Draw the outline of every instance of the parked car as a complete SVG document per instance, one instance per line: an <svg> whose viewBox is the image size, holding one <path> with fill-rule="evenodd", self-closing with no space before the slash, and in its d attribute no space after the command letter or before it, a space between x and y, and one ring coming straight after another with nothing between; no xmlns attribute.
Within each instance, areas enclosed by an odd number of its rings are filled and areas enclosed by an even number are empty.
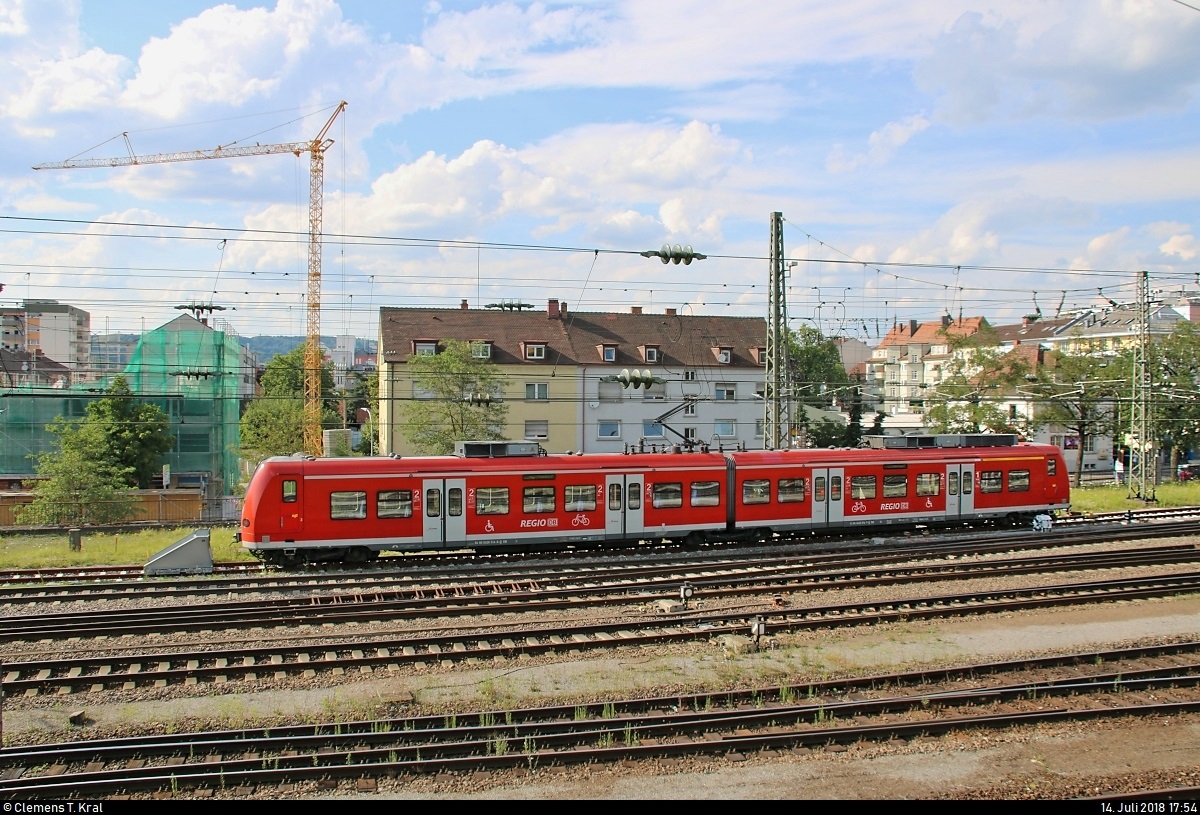
<svg viewBox="0 0 1200 815"><path fill-rule="evenodd" d="M1177 469L1177 480L1182 482L1191 480L1200 479L1200 463L1187 464L1179 465Z"/></svg>

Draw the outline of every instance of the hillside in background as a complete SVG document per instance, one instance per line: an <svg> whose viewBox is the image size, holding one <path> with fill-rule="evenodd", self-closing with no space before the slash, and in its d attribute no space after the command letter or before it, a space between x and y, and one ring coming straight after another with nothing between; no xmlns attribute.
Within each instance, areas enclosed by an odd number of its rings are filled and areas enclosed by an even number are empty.
<svg viewBox="0 0 1200 815"><path fill-rule="evenodd" d="M254 337L238 337L241 344L249 349L257 356L259 365L264 364L277 355L289 352L305 343L305 338L301 336L258 336ZM356 353L375 353L377 341L358 338L356 342ZM335 336L322 336L322 342L326 347L331 349L335 346L336 340Z"/></svg>

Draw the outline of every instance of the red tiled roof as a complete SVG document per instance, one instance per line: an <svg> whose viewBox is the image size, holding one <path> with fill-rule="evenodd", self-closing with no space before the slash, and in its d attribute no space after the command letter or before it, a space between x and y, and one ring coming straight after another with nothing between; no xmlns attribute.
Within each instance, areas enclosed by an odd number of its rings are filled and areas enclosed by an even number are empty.
<svg viewBox="0 0 1200 815"><path fill-rule="evenodd" d="M730 366L760 367L751 349L766 345L766 320L759 318L660 313L561 312L555 317L551 311L510 311L506 310L397 308L381 308L381 356L388 363L405 362L413 353L413 340L490 340L492 344L491 360L499 364L563 365L605 365L600 348L606 345L616 345L616 359L608 364L616 366L653 365L686 367L717 366L714 348L728 348L731 352ZM545 343L547 349L543 360L525 360L521 343ZM638 348L643 346L657 346L659 361L647 364Z"/></svg>

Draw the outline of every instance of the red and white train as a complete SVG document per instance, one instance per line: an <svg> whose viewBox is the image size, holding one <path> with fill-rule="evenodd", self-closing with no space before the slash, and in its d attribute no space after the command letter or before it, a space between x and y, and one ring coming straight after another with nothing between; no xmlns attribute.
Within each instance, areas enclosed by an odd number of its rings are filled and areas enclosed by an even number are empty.
<svg viewBox="0 0 1200 815"><path fill-rule="evenodd" d="M1009 435L949 435L937 436L872 437L870 448L767 451L633 452L622 454L545 455L535 442L462 442L451 456L343 458L275 457L260 463L246 490L239 541L268 564L292 565L308 561L366 561L385 551L524 549L595 545L606 542L647 540L768 539L775 533L815 533L852 529L959 525L984 520L1020 524L1069 507L1068 474L1059 448L1022 442Z"/></svg>

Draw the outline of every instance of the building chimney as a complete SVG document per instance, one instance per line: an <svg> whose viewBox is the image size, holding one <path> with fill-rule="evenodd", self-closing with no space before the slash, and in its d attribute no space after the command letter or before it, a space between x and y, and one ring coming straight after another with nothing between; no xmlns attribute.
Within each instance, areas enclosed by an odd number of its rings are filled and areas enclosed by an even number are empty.
<svg viewBox="0 0 1200 815"><path fill-rule="evenodd" d="M550 298L548 301L548 319L560 319L560 305L558 300L554 298Z"/></svg>
<svg viewBox="0 0 1200 815"><path fill-rule="evenodd" d="M917 320L913 319L910 322L910 336L914 336L917 332L919 324Z"/></svg>
<svg viewBox="0 0 1200 815"><path fill-rule="evenodd" d="M631 313L639 316L642 312L642 306L631 306Z"/></svg>
<svg viewBox="0 0 1200 815"><path fill-rule="evenodd" d="M952 321L952 316L948 315L942 315L941 319L942 327L944 328L948 328Z"/></svg>
<svg viewBox="0 0 1200 815"><path fill-rule="evenodd" d="M667 308L664 313L668 316L676 316L676 308Z"/></svg>
<svg viewBox="0 0 1200 815"><path fill-rule="evenodd" d="M462 299L460 305L460 310L468 310L469 306L467 299Z"/></svg>

